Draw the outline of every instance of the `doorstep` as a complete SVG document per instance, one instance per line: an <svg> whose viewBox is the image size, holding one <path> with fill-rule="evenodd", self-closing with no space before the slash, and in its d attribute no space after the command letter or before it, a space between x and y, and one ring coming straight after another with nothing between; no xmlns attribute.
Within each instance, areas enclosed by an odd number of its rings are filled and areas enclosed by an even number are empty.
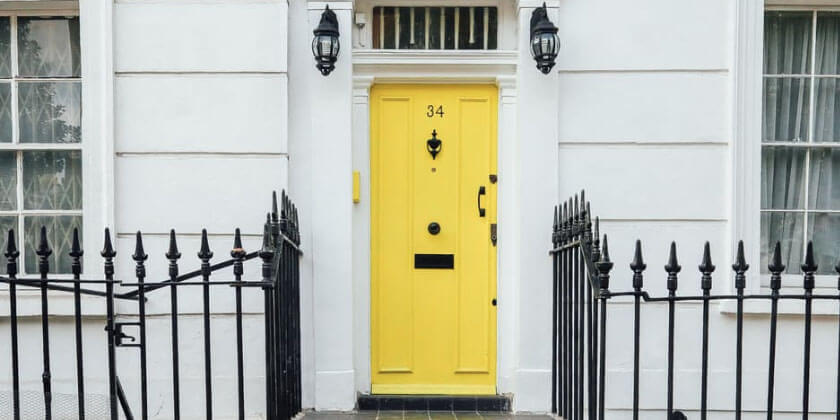
<svg viewBox="0 0 840 420"><path fill-rule="evenodd" d="M424 411L362 411L354 413L322 412L305 412L301 420L554 420L551 416L545 415L521 414L494 412L468 412Z"/></svg>
<svg viewBox="0 0 840 420"><path fill-rule="evenodd" d="M511 411L511 401L508 395L484 395L476 396L458 395L454 396L442 395L377 395L363 394L358 396L357 406L360 411L433 411L456 412L488 412L505 413Z"/></svg>

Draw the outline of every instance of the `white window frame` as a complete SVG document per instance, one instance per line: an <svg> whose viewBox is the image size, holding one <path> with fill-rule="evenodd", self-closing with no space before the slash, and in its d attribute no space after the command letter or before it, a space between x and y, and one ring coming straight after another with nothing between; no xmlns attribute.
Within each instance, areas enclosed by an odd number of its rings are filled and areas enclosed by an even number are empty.
<svg viewBox="0 0 840 420"><path fill-rule="evenodd" d="M17 210L0 211L0 216L14 216L18 217L15 234L20 254L18 261L20 276L35 275L39 273L28 273L25 269L25 257L34 251L25 246L24 235L24 217L29 216L82 216L83 229L82 233L84 236L84 217L82 209L74 210L26 210L24 206L23 185L23 153L29 151L81 151L84 140L85 131L83 126L82 131L83 140L79 143L20 143L18 88L21 82L81 82L81 75L77 77L23 77L18 75L18 53L17 26L18 18L25 17L79 17L78 11L25 11L0 11L0 17L8 17L10 21L10 37L11 77L5 80L10 80L12 111L11 109L12 143L0 143L0 151L7 152L15 152L16 158ZM65 275L70 273L58 273L55 275ZM82 182L84 186L84 173Z"/></svg>
<svg viewBox="0 0 840 420"><path fill-rule="evenodd" d="M82 71L82 122L83 138L80 147L82 154L83 200L82 208L83 224L82 239L85 252L83 259L83 278L102 278L102 259L98 253L103 244L103 227L115 226L114 203L114 106L113 33L113 2L100 0L56 1L0 1L0 13L23 15L78 15L80 19L80 47ZM57 315L73 314L72 293L57 293L50 299L57 299L57 304L52 306L50 314ZM19 313L26 315L40 313L33 295L21 288ZM82 306L86 314L104 314L104 307L99 299ZM9 298L4 292L0 297L0 305ZM19 267L24 262L19 258Z"/></svg>
<svg viewBox="0 0 840 420"><path fill-rule="evenodd" d="M747 259L752 266L748 274L747 291L756 294L769 287L769 275L761 275L760 259L761 235L761 173L763 76L763 31L765 11L772 10L799 11L840 11L840 0L790 0L784 1L740 0L735 3L736 23L733 55L733 100L732 199L732 250L739 239L744 239ZM836 291L837 277L829 275L818 275L816 279L816 288ZM783 275L783 289L801 290L802 275Z"/></svg>

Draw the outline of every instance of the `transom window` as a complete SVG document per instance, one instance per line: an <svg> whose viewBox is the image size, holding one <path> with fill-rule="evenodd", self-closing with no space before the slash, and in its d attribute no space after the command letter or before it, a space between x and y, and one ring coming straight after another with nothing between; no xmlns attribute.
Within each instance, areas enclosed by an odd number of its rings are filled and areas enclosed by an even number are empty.
<svg viewBox="0 0 840 420"><path fill-rule="evenodd" d="M496 7L374 7L372 20L373 49L466 50L494 50L498 48L498 11Z"/></svg>
<svg viewBox="0 0 840 420"><path fill-rule="evenodd" d="M78 17L0 16L0 230L5 238L7 229L15 229L24 264L24 273L37 273L37 255L33 252L38 243L40 226L46 226L53 254L50 258L51 272L70 272L70 261L67 255L71 244L73 228L82 229L81 70Z"/></svg>
<svg viewBox="0 0 840 420"><path fill-rule="evenodd" d="M781 241L784 260L789 274L799 273L807 239L813 239L820 274L832 274L840 248L840 12L815 10L802 11L766 11L764 26L764 53L761 214L762 268L766 273L768 258L776 241Z"/></svg>

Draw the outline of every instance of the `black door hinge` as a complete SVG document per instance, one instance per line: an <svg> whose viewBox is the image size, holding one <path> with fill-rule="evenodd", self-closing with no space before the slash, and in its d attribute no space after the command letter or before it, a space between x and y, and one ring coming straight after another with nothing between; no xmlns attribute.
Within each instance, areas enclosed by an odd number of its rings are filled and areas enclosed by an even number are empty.
<svg viewBox="0 0 840 420"><path fill-rule="evenodd" d="M493 246L495 247L497 243L497 224L493 222L490 226L490 238Z"/></svg>

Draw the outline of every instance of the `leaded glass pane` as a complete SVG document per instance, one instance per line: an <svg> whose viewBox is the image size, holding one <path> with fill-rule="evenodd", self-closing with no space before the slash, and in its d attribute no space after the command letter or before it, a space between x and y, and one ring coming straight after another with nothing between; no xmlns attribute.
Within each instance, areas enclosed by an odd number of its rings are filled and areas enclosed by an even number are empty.
<svg viewBox="0 0 840 420"><path fill-rule="evenodd" d="M0 17L0 78L10 78L12 74L11 67L11 52L10 17Z"/></svg>
<svg viewBox="0 0 840 420"><path fill-rule="evenodd" d="M17 210L17 183L16 152L10 151L0 152L0 210Z"/></svg>
<svg viewBox="0 0 840 420"><path fill-rule="evenodd" d="M60 18L18 17L18 41L19 75L26 77L79 77L81 73L80 48L79 41L79 18Z"/></svg>
<svg viewBox="0 0 840 420"><path fill-rule="evenodd" d="M25 216L24 220L25 240L25 269L27 273L38 273L38 257L35 253L40 239L40 230L42 226L46 227L48 243L53 252L49 259L50 273L69 273L71 269L71 260L68 254L71 248L74 228L79 229L79 237L82 238L82 216Z"/></svg>
<svg viewBox="0 0 840 420"><path fill-rule="evenodd" d="M811 12L767 12L765 16L764 29L764 74L810 74L810 58L811 48L810 41L813 16Z"/></svg>
<svg viewBox="0 0 840 420"><path fill-rule="evenodd" d="M372 40L373 49L424 49L428 50L449 49L496 49L498 42L498 11L496 7L446 7L432 6L379 7L373 9Z"/></svg>
<svg viewBox="0 0 840 420"><path fill-rule="evenodd" d="M22 82L18 84L20 139L21 143L77 143L81 141L81 82Z"/></svg>
<svg viewBox="0 0 840 420"><path fill-rule="evenodd" d="M817 16L816 47L816 74L828 74L835 75L840 74L840 13L836 12L818 12Z"/></svg>
<svg viewBox="0 0 840 420"><path fill-rule="evenodd" d="M0 143L11 143L13 138L12 115L11 83L0 83Z"/></svg>
<svg viewBox="0 0 840 420"><path fill-rule="evenodd" d="M814 107L815 111L814 128L814 142L840 142L840 78L816 78Z"/></svg>
<svg viewBox="0 0 840 420"><path fill-rule="evenodd" d="M1 249L5 250L7 246L8 232L10 229L14 229L16 231L15 236L17 242L19 237L19 232L17 232L17 223L18 219L17 216L0 216L0 243L4 247ZM7 275L6 264L0 264L0 273Z"/></svg>
<svg viewBox="0 0 840 420"><path fill-rule="evenodd" d="M805 189L805 163L806 151L800 148L782 147L763 147L762 152L761 205L761 209L804 209Z"/></svg>
<svg viewBox="0 0 840 420"><path fill-rule="evenodd" d="M773 250L777 241L781 242L782 261L786 266L786 273L797 274L801 272L800 267L803 249L803 237L804 213L783 212L761 213L761 271L766 274L770 254Z"/></svg>
<svg viewBox="0 0 840 420"><path fill-rule="evenodd" d="M811 152L809 188L809 209L830 210L840 210L840 149L833 149L825 148L823 149L816 149ZM840 239L840 230L836 234Z"/></svg>
<svg viewBox="0 0 840 420"><path fill-rule="evenodd" d="M82 164L80 151L28 151L23 153L23 162L24 208L28 210L80 210L82 206Z"/></svg>
<svg viewBox="0 0 840 420"><path fill-rule="evenodd" d="M834 213L813 213L809 215L809 226L808 237L812 239L814 247L814 253L818 268L817 274L832 275L837 275L833 268L838 262L838 256L840 256L840 241L838 238L840 231L840 214Z"/></svg>
<svg viewBox="0 0 840 420"><path fill-rule="evenodd" d="M805 78L764 78L762 139L766 142L808 142L808 137L810 94L810 80Z"/></svg>

